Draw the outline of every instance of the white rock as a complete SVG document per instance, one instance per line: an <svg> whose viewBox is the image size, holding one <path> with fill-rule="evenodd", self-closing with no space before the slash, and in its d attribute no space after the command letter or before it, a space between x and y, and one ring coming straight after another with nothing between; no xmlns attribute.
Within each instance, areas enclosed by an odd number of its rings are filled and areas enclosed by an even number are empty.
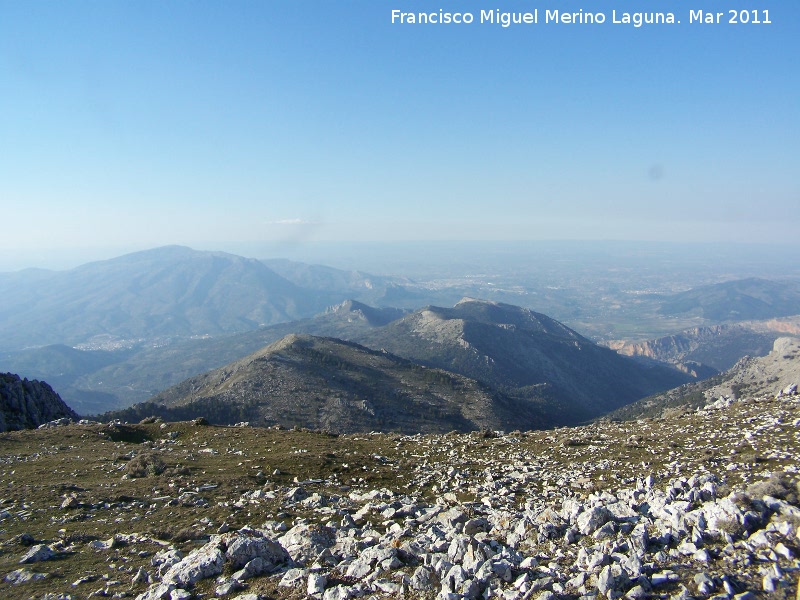
<svg viewBox="0 0 800 600"><path fill-rule="evenodd" d="M603 506L595 506L577 516L576 521L579 530L582 535L590 535L609 521L613 519L613 515Z"/></svg>
<svg viewBox="0 0 800 600"><path fill-rule="evenodd" d="M50 547L44 544L38 544L31 547L27 553L19 560L19 564L27 564L51 560L56 554Z"/></svg>
<svg viewBox="0 0 800 600"><path fill-rule="evenodd" d="M292 568L285 573L279 582L279 586L284 587L298 587L302 581L308 577L309 569L299 568Z"/></svg>
<svg viewBox="0 0 800 600"><path fill-rule="evenodd" d="M26 568L22 568L10 572L4 576L3 580L8 583L15 585L41 580L47 578L49 574L41 573L36 573Z"/></svg>
<svg viewBox="0 0 800 600"><path fill-rule="evenodd" d="M308 595L321 597L325 590L327 582L327 575L316 573L310 573L307 582L307 593Z"/></svg>
<svg viewBox="0 0 800 600"><path fill-rule="evenodd" d="M193 585L203 579L216 576L223 572L225 556L217 545L211 542L192 552L180 561L169 568L162 578L164 582L173 584L177 587L185 588Z"/></svg>

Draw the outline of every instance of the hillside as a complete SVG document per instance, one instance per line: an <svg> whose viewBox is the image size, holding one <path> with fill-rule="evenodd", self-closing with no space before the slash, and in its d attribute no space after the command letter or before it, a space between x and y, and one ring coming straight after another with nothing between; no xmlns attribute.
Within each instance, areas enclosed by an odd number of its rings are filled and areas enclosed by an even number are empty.
<svg viewBox="0 0 800 600"><path fill-rule="evenodd" d="M78 415L68 407L47 383L34 380L23 379L16 375L9 373L0 373L0 432L14 430L35 428L44 423L63 418L77 419Z"/></svg>
<svg viewBox="0 0 800 600"><path fill-rule="evenodd" d="M359 342L376 349L382 349L431 367L441 368L473 378L517 397L537 399L550 405L550 418L560 425L572 424L597 416L643 397L688 382L691 377L672 369L655 365L643 365L597 345L560 323L544 315L515 306L465 298L452 308L427 307L357 338Z"/></svg>
<svg viewBox="0 0 800 600"><path fill-rule="evenodd" d="M770 395L776 395L789 386L800 383L800 338L783 337L776 340L772 350L768 355L761 357L745 357L726 373L723 382L707 388L704 392L707 400L714 400L722 396L737 398Z"/></svg>
<svg viewBox="0 0 800 600"><path fill-rule="evenodd" d="M619 409L609 416L614 418L631 419L646 417L659 416L666 413L703 407L723 397L733 401L738 398L763 396L775 397L790 386L800 384L800 338L783 337L775 340L772 351L762 357L744 357L728 370L706 380L687 384L671 390L645 398Z"/></svg>
<svg viewBox="0 0 800 600"><path fill-rule="evenodd" d="M124 408L146 400L158 393L186 379L220 367L250 354L292 333L305 333L320 336L350 339L402 316L406 312L390 308L373 308L351 299L328 308L314 317L270 326L232 335L194 339L179 339L165 344L143 344L136 347L114 351L94 350L80 350L61 345L30 349L21 352L0 354L0 367L52 382L69 404L82 414L96 414Z"/></svg>
<svg viewBox="0 0 800 600"><path fill-rule="evenodd" d="M227 424L248 421L255 425L301 426L338 432L370 431L439 432L454 430L535 428L550 424L533 403L511 399L465 377L425 367L383 352L373 351L359 345L335 339L292 334L245 358L205 374L191 378L159 394L146 403L103 417L136 420L153 414L172 420L183 420L202 416L214 423Z"/></svg>

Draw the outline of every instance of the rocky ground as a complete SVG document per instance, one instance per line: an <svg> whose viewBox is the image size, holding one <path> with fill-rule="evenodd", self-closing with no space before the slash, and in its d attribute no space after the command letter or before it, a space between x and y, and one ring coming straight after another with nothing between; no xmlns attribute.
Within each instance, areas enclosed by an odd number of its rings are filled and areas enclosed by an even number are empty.
<svg viewBox="0 0 800 600"><path fill-rule="evenodd" d="M800 454L800 397L790 388L780 396L717 402L710 408L664 419L603 423L547 431L403 436L395 434L329 435L310 431L208 426L201 423L71 424L0 435L0 598L126 597L144 600L212 597L341 599L361 597L546 599L551 598L796 598L800 555L797 458Z"/></svg>

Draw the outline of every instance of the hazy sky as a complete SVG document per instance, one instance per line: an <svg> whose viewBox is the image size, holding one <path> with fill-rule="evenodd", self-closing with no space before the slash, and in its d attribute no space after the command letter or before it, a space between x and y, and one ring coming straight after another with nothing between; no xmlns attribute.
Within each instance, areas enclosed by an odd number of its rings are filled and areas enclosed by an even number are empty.
<svg viewBox="0 0 800 600"><path fill-rule="evenodd" d="M0 252L24 266L75 249L142 248L171 243L223 249L233 241L476 239L610 239L799 241L797 225L800 209L800 4L795 0L615 0L446 0L70 1L0 0L0 204L5 219ZM392 25L392 10L471 12L476 21L468 25ZM635 26L611 23L613 11L673 11L680 24ZM538 25L480 24L480 10L529 11L539 8ZM544 24L547 10L605 12L605 24ZM729 24L728 8L741 8L768 12L772 24ZM689 9L724 13L720 24L689 24Z"/></svg>

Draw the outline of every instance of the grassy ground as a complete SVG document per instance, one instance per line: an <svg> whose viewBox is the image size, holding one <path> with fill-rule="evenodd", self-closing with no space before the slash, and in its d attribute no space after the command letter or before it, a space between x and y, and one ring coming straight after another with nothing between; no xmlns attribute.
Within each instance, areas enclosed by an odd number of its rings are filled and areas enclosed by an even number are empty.
<svg viewBox="0 0 800 600"><path fill-rule="evenodd" d="M17 563L27 549L20 541L23 533L60 551L57 559L30 565L31 570L49 575L45 580L13 586L0 581L0 598L41 598L44 593L58 590L82 599L102 588L133 597L147 588L145 584L130 585L140 566L152 572L151 556L170 543L187 552L204 542L224 524L233 529L281 520L290 528L299 518L320 519L319 514L298 504L286 505L285 496L296 484L330 498L382 488L430 502L444 497L450 502L480 502L475 492L447 474L455 466L463 480L482 476L488 470L497 476L525 464L539 474L532 483L511 489L510 503L520 507L533 498L556 497L566 488L579 497L597 489L628 487L638 478L651 474L664 484L671 478L704 470L719 474L731 489L765 479L772 471L796 470L800 447L800 408L793 402L742 402L731 408L708 415L693 412L662 419L620 423L600 423L578 428L512 434L496 437L476 433L439 436L401 436L393 434L328 435L311 431L209 426L190 423L119 425L78 425L0 434L0 578L21 566ZM289 593L272 579L258 578L249 589L278 599ZM90 542L110 539L124 533L112 550L93 549ZM213 580L198 585L199 592L213 593ZM253 503L242 494L259 490L262 497ZM72 496L72 506L61 507Z"/></svg>

